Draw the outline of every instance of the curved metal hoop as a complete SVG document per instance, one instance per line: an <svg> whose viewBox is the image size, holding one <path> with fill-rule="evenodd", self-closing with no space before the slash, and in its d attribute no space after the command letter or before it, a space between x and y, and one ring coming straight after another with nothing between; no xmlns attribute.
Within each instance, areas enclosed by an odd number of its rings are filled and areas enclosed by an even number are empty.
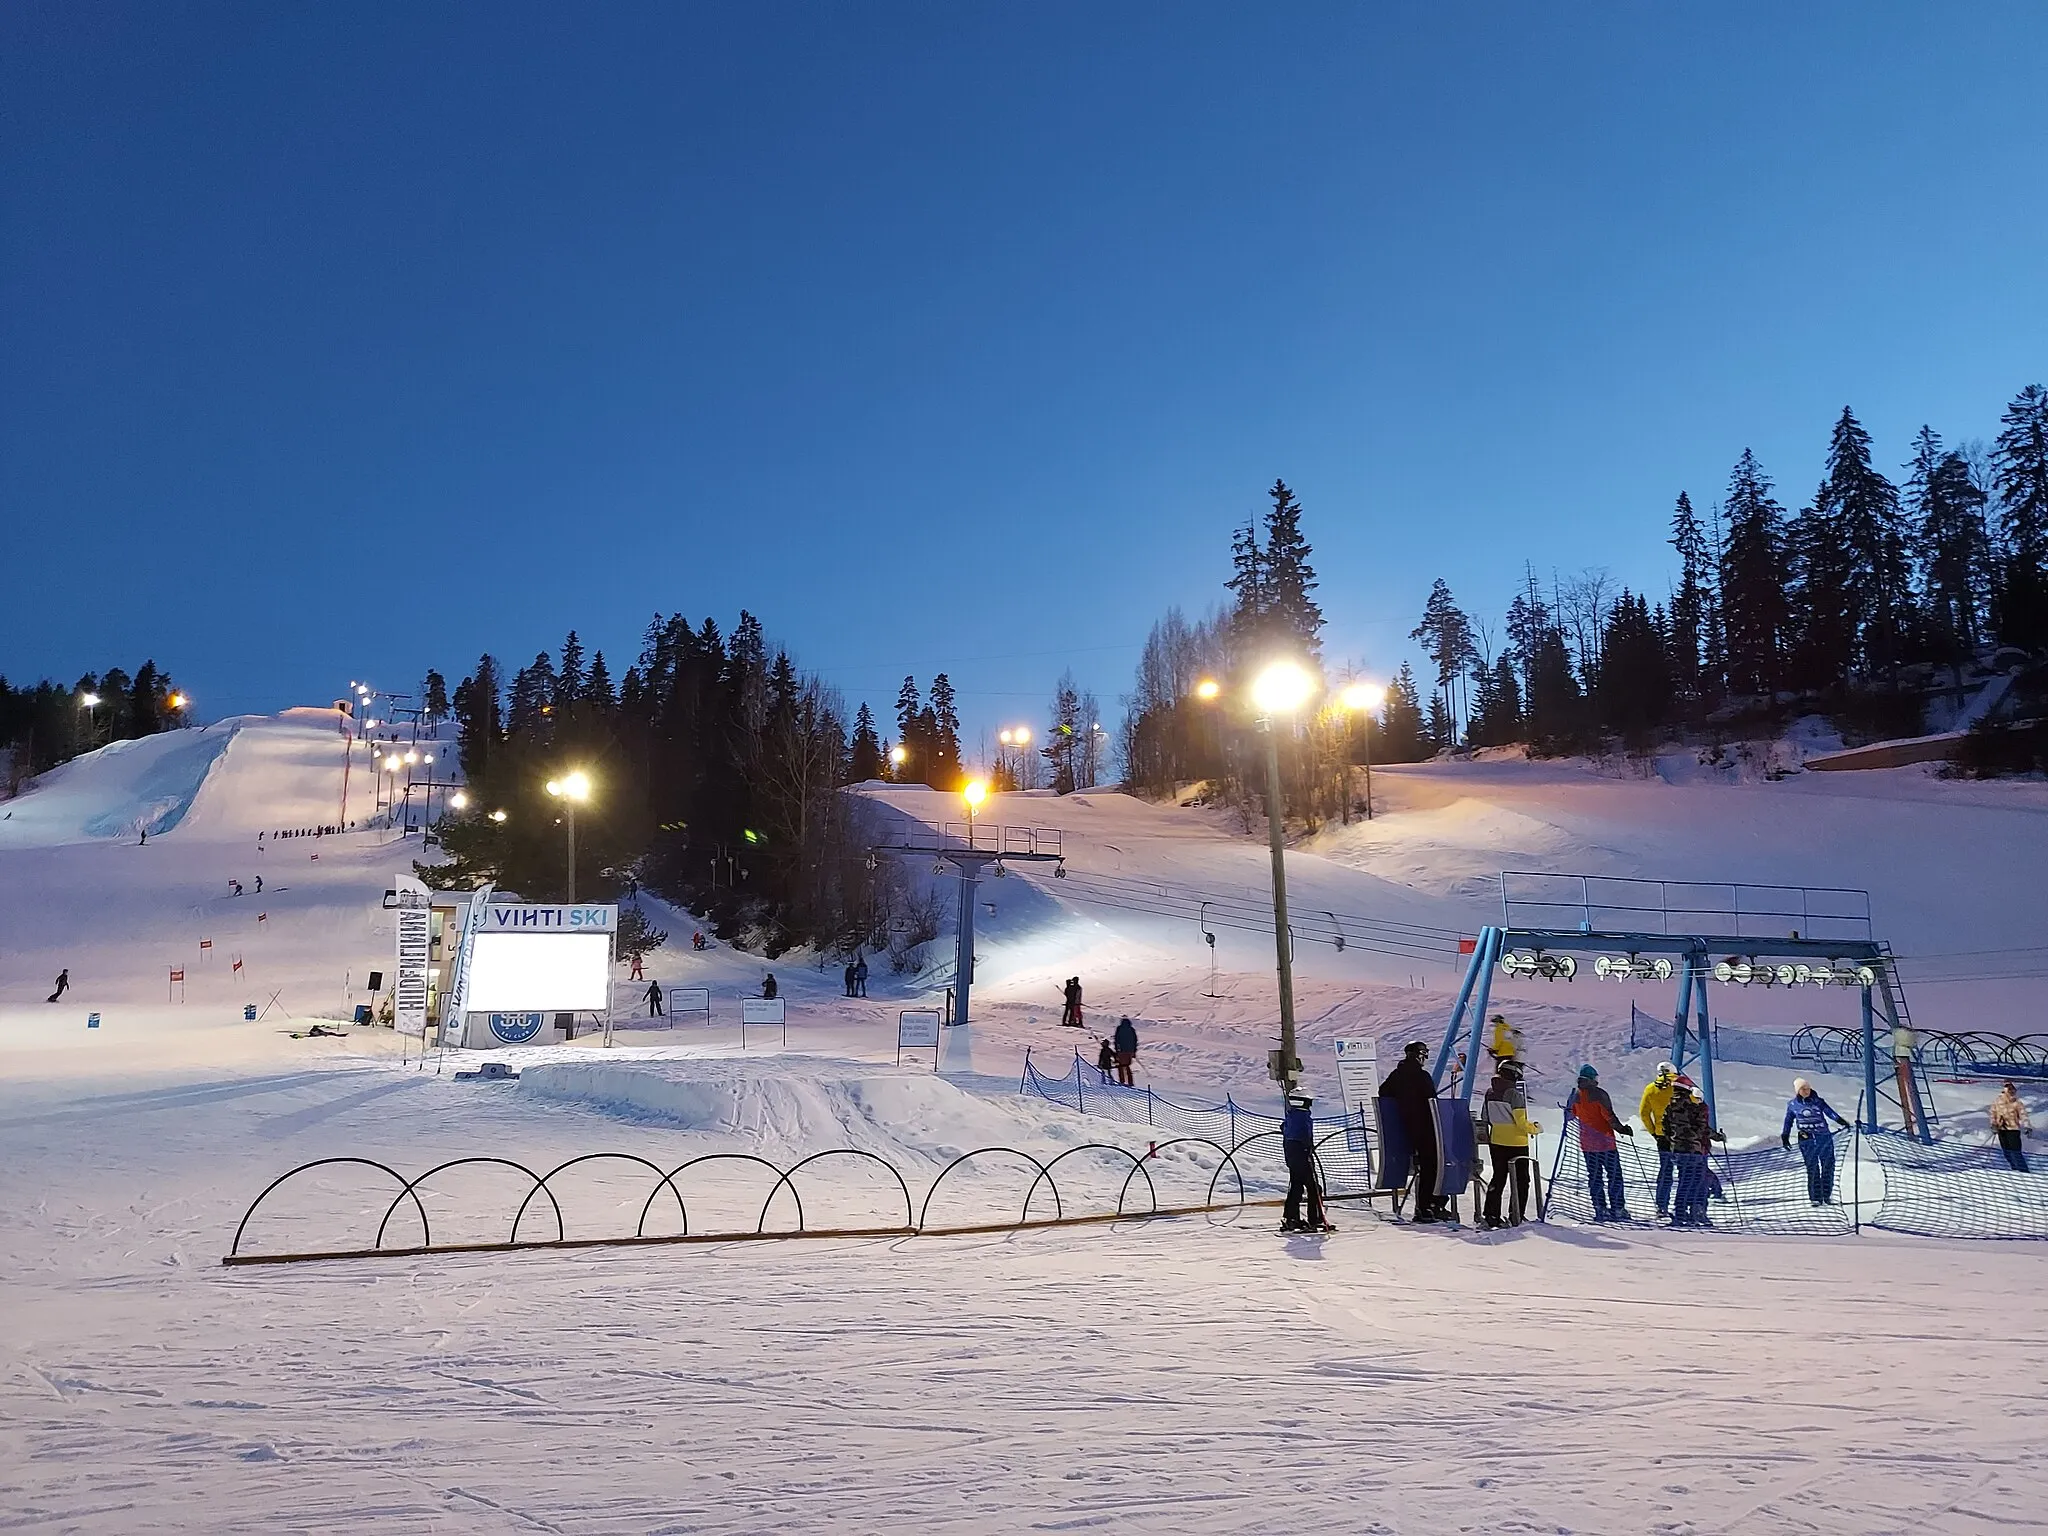
<svg viewBox="0 0 2048 1536"><path fill-rule="evenodd" d="M1282 1133L1277 1130L1257 1132L1237 1142L1225 1155L1225 1162L1231 1166L1238 1185L1240 1206L1245 1202L1245 1195L1242 1166L1236 1162L1237 1154L1253 1143L1270 1138L1279 1139ZM1215 1188L1222 1172L1223 1164L1219 1165L1212 1175L1205 1200L1205 1204L1214 1204Z"/></svg>
<svg viewBox="0 0 2048 1536"><path fill-rule="evenodd" d="M861 1149L838 1148L825 1150L807 1156L781 1175L765 1201L756 1231L765 1231L765 1220L776 1196L786 1185L796 1199L795 1174L812 1163L831 1157L855 1157L875 1162L887 1170L898 1183L905 1202L905 1231L911 1230L913 1226L911 1211L912 1201L906 1183L897 1169L878 1155ZM804 1230L804 1220L800 1199L798 1203L799 1230Z"/></svg>
<svg viewBox="0 0 2048 1536"><path fill-rule="evenodd" d="M1124 1200L1132 1177L1142 1174L1146 1182L1153 1212L1159 1210L1156 1189L1141 1160L1124 1148L1109 1144L1089 1143L1066 1149L1045 1164L1039 1176L1028 1189L1020 1211L1020 1224L1028 1219L1029 1207L1041 1181L1053 1188L1056 1205L1056 1214L1060 1212L1058 1191L1051 1172L1063 1160L1078 1153L1101 1150L1124 1156L1132 1163L1132 1172L1126 1175L1118 1196L1117 1215L1124 1215Z"/></svg>
<svg viewBox="0 0 2048 1536"><path fill-rule="evenodd" d="M979 1148L959 1156L946 1166L934 1181L920 1209L916 1226L918 1231L924 1231L931 1202L941 1184L956 1168L973 1159L988 1154L999 1153L1018 1158L1030 1164L1043 1176L1046 1171L1045 1165L1030 1155L1012 1148L998 1146ZM1056 1216L1063 1214L1056 1184L1053 1188ZM1031 1186L1035 1189L1037 1181Z"/></svg>
<svg viewBox="0 0 2048 1536"><path fill-rule="evenodd" d="M778 1183L786 1176L779 1167L765 1159L753 1154L717 1152L702 1155L688 1160L662 1177L662 1185L668 1186L681 1207L682 1198L673 1181L690 1168L706 1163L720 1161L738 1161L758 1165L776 1176ZM650 1194L642 1210L636 1230L636 1236L644 1232L645 1221L662 1186L657 1186ZM797 1206L799 1232L805 1228L800 1196L792 1185L791 1192ZM764 1230L758 1224L756 1231Z"/></svg>
<svg viewBox="0 0 2048 1536"><path fill-rule="evenodd" d="M1213 1149L1224 1162L1230 1162L1230 1153L1221 1145L1208 1138L1195 1135L1189 1135L1154 1144L1146 1161L1157 1160L1160 1154L1175 1146L1186 1144L1202 1145ZM1130 1180L1137 1175L1135 1169L1133 1174L1127 1175L1123 1189L1119 1192L1118 1213L1122 1214ZM1240 1205L1245 1197L1241 1172L1238 1177ZM1149 1186L1153 1183L1148 1170L1145 1175ZM1156 1189L1153 1196L1154 1209L1157 1209ZM1213 1177L1209 1190L1213 1196L1214 1182Z"/></svg>
<svg viewBox="0 0 2048 1536"><path fill-rule="evenodd" d="M1350 1135L1354 1128L1347 1124L1327 1133L1315 1141L1315 1151L1318 1177L1327 1195L1328 1178L1324 1176L1321 1150L1327 1142L1337 1137ZM1373 1185L1373 1152L1371 1140L1361 1132L1362 1147L1359 1152L1365 1163L1368 1189Z"/></svg>
<svg viewBox="0 0 2048 1536"><path fill-rule="evenodd" d="M488 1164L512 1168L525 1174L537 1188L542 1188L542 1180L531 1169L513 1160L492 1156L471 1156L446 1161L407 1183L400 1196L395 1197L379 1225L372 1247L381 1249L384 1232L401 1199L407 1194L412 1194L416 1205L420 1205L417 1194L418 1187L437 1174L459 1166ZM557 1223L557 1241L567 1240L561 1209L552 1192L545 1189ZM429 1235L424 1246L433 1247Z"/></svg>
<svg viewBox="0 0 2048 1536"><path fill-rule="evenodd" d="M276 1178L252 1201L237 1227L230 1249L231 1258L237 1253L247 1225L263 1201L278 1187L300 1174L318 1167L341 1164L353 1164L374 1168L390 1176L401 1188L393 1204L411 1194L422 1223L425 1242L431 1247L431 1234L426 1211L404 1176L381 1162L354 1156L337 1156L318 1159L299 1165ZM379 1232L380 1238L383 1228L380 1222Z"/></svg>
<svg viewBox="0 0 2048 1536"><path fill-rule="evenodd" d="M609 1152L578 1155L558 1165L541 1178L533 1189L529 1190L515 1214L512 1222L509 1241L516 1242L521 1220L536 1194L546 1192L554 1199L548 1185L553 1178L578 1164L602 1160L622 1160L637 1164L649 1170L660 1181L663 1177L662 1169L651 1161L633 1154ZM685 1234L688 1230L687 1212L679 1192L670 1186L671 1192L675 1197ZM658 1182L643 1210L640 1226L636 1230L636 1236L643 1234L646 1213L661 1186Z"/></svg>

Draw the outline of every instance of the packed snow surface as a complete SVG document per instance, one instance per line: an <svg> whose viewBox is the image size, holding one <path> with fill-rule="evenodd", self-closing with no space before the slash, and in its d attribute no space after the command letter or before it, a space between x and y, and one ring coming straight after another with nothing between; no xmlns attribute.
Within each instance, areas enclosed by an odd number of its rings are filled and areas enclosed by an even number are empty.
<svg viewBox="0 0 2048 1536"><path fill-rule="evenodd" d="M794 1209L771 1171L840 1147L874 1152L919 1200L961 1152L1008 1145L1043 1161L1092 1141L1143 1156L1149 1135L1014 1095L1024 1050L1056 1073L1122 1013L1139 1024L1141 1079L1184 1098L1269 1098L1258 1073L1272 1034L1272 935L1220 928L1214 968L1195 922L1073 896L1041 869L983 885L974 1025L946 1033L945 1072L894 1051L896 1009L931 1003L943 977L874 971L868 1000L844 999L835 961L689 949L690 915L649 903L672 937L649 974L713 992L711 1020L632 1021L641 988L620 978L617 1041L502 1052L519 1082L454 1082L462 1052L427 1060L383 1030L302 1039L311 1017L343 1017L392 950L380 893L420 850L386 829L277 841L277 830L375 819L342 814L344 746L328 710L184 733L82 761L0 808L0 1160L15 1198L0 1203L0 1525L63 1530L659 1531L861 1530L1923 1532L2042 1529L2048 1456L2036 1359L2048 1343L2034 1246L1536 1227L1489 1235L1397 1227L1356 1206L1325 1239L1281 1238L1270 1211L1021 1233L432 1256L243 1270L218 1266L251 1199L285 1169L318 1157L371 1157L410 1177L451 1159L503 1158L541 1172L590 1151L623 1154L559 1176L567 1236L631 1228L657 1169L677 1168L694 1230L787 1229ZM2038 785L1951 785L1911 771L1725 784L1682 763L1632 782L1571 765L1484 763L1376 774L1384 815L1290 852L1298 908L1466 933L1499 910L1484 877L1500 866L1869 886L1880 933L1926 964L1912 1006L1929 1027L2028 1025L2034 992L2013 977L1938 982L1937 958L1979 950L1978 969L2020 972L2043 950L2048 798ZM1224 816L1096 794L998 797L985 821L1059 828L1076 876L1263 900L1266 851ZM1458 960L1301 944L1305 1055L1322 1094L1333 1035L1435 1036L1449 1008ZM1669 1019L1669 988L1498 985L1531 1044L1539 1122L1589 1058L1627 1099L1660 1050L1653 1028L1629 1050L1629 1002ZM1798 1021L1850 1022L1852 996L1714 990L1713 1002L1756 1046L1722 1068L1723 1119L1737 1140L1774 1134L1792 1067L1769 1050ZM355 1246L393 1203L389 1179L352 1166L282 1186L249 1223L249 1247ZM531 1182L508 1165L467 1163L422 1186L437 1242L503 1240ZM796 1175L809 1226L881 1220L905 1198L872 1164L833 1158ZM934 1224L1013 1216L1033 1173L989 1156L947 1176ZM1078 1152L1061 1166L1061 1194L1092 1210L1117 1197L1121 1154ZM737 1003L772 968L791 1007L788 1032L737 1029ZM886 788L867 798L901 822L955 820L946 797ZM1200 1159L1158 1160L1162 1203L1204 1177ZM1088 1029L1058 1027L1058 983L1082 975ZM1979 1136L1969 1091L1943 1087L1945 1112ZM418 1240L410 1208L392 1216L392 1242ZM520 1241L554 1235L529 1208Z"/></svg>

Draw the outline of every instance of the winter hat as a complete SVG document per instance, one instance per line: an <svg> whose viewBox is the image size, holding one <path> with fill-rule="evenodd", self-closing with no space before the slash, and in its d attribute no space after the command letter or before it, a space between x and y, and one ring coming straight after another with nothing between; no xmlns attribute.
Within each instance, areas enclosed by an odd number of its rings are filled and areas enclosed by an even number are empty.
<svg viewBox="0 0 2048 1536"><path fill-rule="evenodd" d="M1597 1079L1598 1075L1597 1070L1590 1064L1585 1064L1580 1067L1577 1075L1580 1080Z"/></svg>
<svg viewBox="0 0 2048 1536"><path fill-rule="evenodd" d="M1693 1079L1689 1075L1680 1073L1676 1078L1676 1085L1681 1088L1691 1090L1696 1086Z"/></svg>

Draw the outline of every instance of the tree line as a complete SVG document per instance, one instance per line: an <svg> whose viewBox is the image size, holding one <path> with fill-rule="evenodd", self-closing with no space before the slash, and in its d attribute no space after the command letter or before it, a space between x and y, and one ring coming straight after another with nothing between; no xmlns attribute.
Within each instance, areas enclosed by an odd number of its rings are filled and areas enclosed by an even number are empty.
<svg viewBox="0 0 2048 1536"><path fill-rule="evenodd" d="M0 675L0 745L5 745L11 766L10 783L17 783L109 742L144 737L180 724L171 677L147 659L132 675L117 666L99 674L86 673L69 687L46 680L15 687Z"/></svg>

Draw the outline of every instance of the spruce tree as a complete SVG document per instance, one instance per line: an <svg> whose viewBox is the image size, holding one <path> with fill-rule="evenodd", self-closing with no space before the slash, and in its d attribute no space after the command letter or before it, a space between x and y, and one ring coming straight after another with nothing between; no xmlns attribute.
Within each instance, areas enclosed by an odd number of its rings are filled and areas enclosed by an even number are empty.
<svg viewBox="0 0 2048 1536"><path fill-rule="evenodd" d="M960 722L956 711L954 691L947 674L941 673L934 677L930 688L929 709L932 730L930 746L931 771L925 781L937 789L951 790L959 787L962 777L962 754L960 738Z"/></svg>
<svg viewBox="0 0 2048 1536"><path fill-rule="evenodd" d="M1262 560L1268 635L1274 643L1291 646L1312 662L1320 658L1320 633L1325 621L1322 611L1311 595L1318 584L1310 558L1313 549L1300 531L1301 505L1284 481L1277 479L1268 494L1273 504L1266 517L1266 541Z"/></svg>
<svg viewBox="0 0 2048 1536"><path fill-rule="evenodd" d="M584 682L580 701L587 711L600 718L608 716L617 708L617 700L603 651L599 650L594 654Z"/></svg>
<svg viewBox="0 0 2048 1536"><path fill-rule="evenodd" d="M922 782L926 771L926 757L921 726L921 696L913 676L906 675L900 688L897 701L897 720L899 744L905 753L905 761L899 765L892 765L892 776L899 782Z"/></svg>
<svg viewBox="0 0 2048 1536"><path fill-rule="evenodd" d="M1231 549L1232 575L1224 584L1232 595L1229 626L1234 661L1254 662L1264 643L1269 602L1265 558L1254 526L1248 522L1233 532Z"/></svg>
<svg viewBox="0 0 2048 1536"><path fill-rule="evenodd" d="M576 631L572 629L568 633L561 648L559 666L555 674L553 695L550 700L556 717L566 719L571 715L577 702L581 699L584 685L584 649Z"/></svg>
<svg viewBox="0 0 2048 1536"><path fill-rule="evenodd" d="M849 779L856 784L883 778L883 751L872 712L864 701L857 711L850 750Z"/></svg>
<svg viewBox="0 0 2048 1536"><path fill-rule="evenodd" d="M1728 688L1736 694L1773 694L1779 686L1786 600L1783 566L1783 509L1772 496L1772 486L1749 449L1745 449L1733 471L1724 505L1725 533L1719 560L1719 604Z"/></svg>
<svg viewBox="0 0 2048 1536"><path fill-rule="evenodd" d="M1436 696L1443 700L1446 717L1452 722L1450 743L1455 740L1459 701L1454 689L1463 679L1470 663L1478 657L1469 618L1455 604L1447 584L1439 577L1433 586L1420 621L1409 637L1421 643L1436 669Z"/></svg>
<svg viewBox="0 0 2048 1536"><path fill-rule="evenodd" d="M461 681L454 692L453 706L458 725L458 755L465 777L474 785L481 785L489 775L495 750L502 737L499 670L494 657L487 653L481 656L473 673Z"/></svg>
<svg viewBox="0 0 2048 1536"><path fill-rule="evenodd" d="M2003 414L1991 461L1999 503L2003 547L1998 593L1997 631L2000 641L2031 650L2048 646L2048 392L2039 385L2029 385L2018 394Z"/></svg>
<svg viewBox="0 0 2048 1536"><path fill-rule="evenodd" d="M1823 602L1840 610L1846 622L1851 653L1847 667L1873 677L1889 677L1901 660L1913 625L1910 544L1896 487L1872 466L1869 435L1846 406L1832 432L1825 478L1814 507L1823 529L1835 548L1816 566L1840 582L1836 592L1813 595L1816 612Z"/></svg>
<svg viewBox="0 0 2048 1536"><path fill-rule="evenodd" d="M1984 514L1987 495L1974 481L1968 463L1958 454L1945 452L1940 437L1924 424L1915 440L1905 501L1912 519L1923 578L1921 600L1931 654L1952 666L1965 661L1983 640L1983 614L1991 587L1991 552Z"/></svg>
<svg viewBox="0 0 2048 1536"><path fill-rule="evenodd" d="M1680 695L1693 702L1704 697L1704 669L1711 560L1704 532L1686 492L1679 493L1673 515L1670 542L1680 557L1680 576L1672 598L1669 619L1669 650L1671 681Z"/></svg>
<svg viewBox="0 0 2048 1536"><path fill-rule="evenodd" d="M445 678L436 669L428 669L421 685L422 707L428 724L437 724L449 714L450 705Z"/></svg>
<svg viewBox="0 0 2048 1536"><path fill-rule="evenodd" d="M1375 756L1380 762L1397 763L1420 761L1431 755L1424 738L1425 723L1422 713L1418 686L1411 667L1405 660L1389 687L1379 726Z"/></svg>

